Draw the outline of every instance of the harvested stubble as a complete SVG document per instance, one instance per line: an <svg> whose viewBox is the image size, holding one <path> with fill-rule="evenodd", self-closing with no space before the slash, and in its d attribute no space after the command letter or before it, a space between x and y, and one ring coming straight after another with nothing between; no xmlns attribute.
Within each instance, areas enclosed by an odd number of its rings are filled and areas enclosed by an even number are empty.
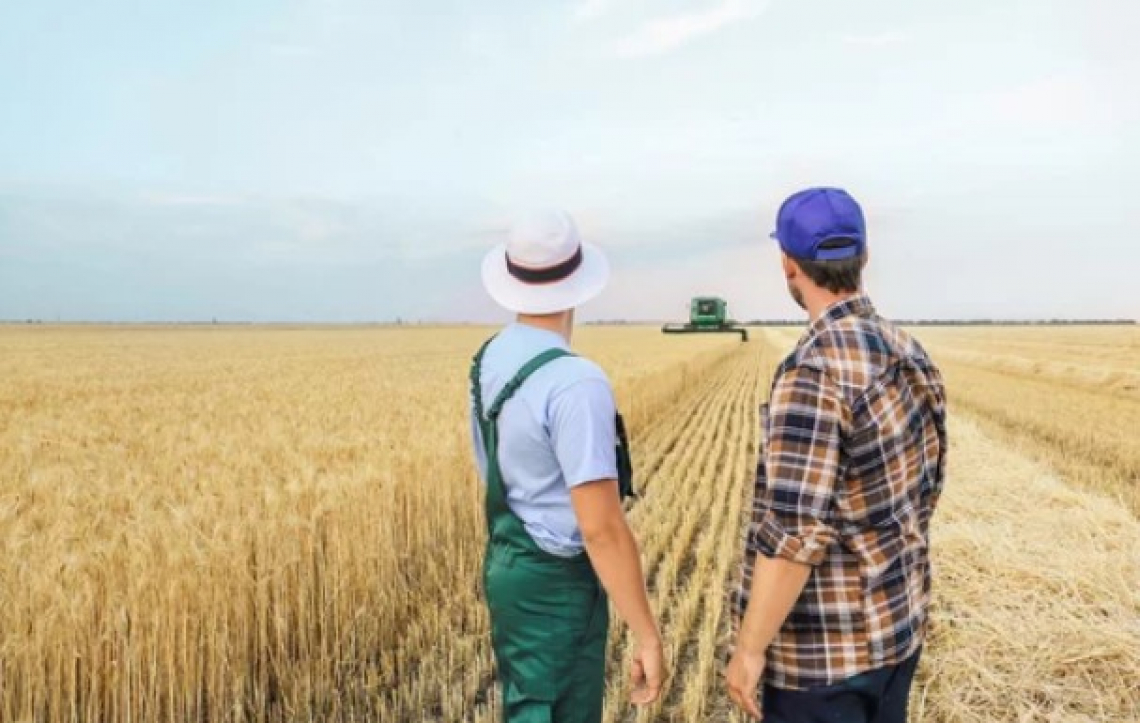
<svg viewBox="0 0 1140 723"><path fill-rule="evenodd" d="M924 664L914 719L936 723L1019 723L1031 721L1087 723L1136 723L1140 718L1140 525L1128 511L1110 500L1066 485L1042 465L997 444L966 418L954 422L950 481L934 530L933 550L937 566L935 628Z"/></svg>
<svg viewBox="0 0 1140 723"><path fill-rule="evenodd" d="M653 431L669 450L647 482L647 495L630 516L643 550L653 606L661 618L673 680L660 703L643 711L629 708L625 650L619 647L620 633L615 635L611 653L611 681L608 692L606 721L687 721L723 719L723 698L720 673L723 651L720 645L728 630L725 582L734 577L739 546L744 495L756 453L755 416L765 385L761 356L766 350L760 345L741 346L733 358L713 375L689 412L683 407L669 411Z"/></svg>
<svg viewBox="0 0 1140 723"><path fill-rule="evenodd" d="M947 353L957 358L975 361L989 368L1044 376L1063 383L1129 394L1140 392L1136 385L1140 378L1136 360L1140 350L1140 326L1119 325L1115 326L951 327L922 327L914 330L935 354Z"/></svg>
<svg viewBox="0 0 1140 723"><path fill-rule="evenodd" d="M983 341L974 345L965 331L958 329L921 329L916 332L931 347L932 353L943 367L955 406L976 416L992 432L1054 467L1066 480L1112 496L1140 515L1140 447L1135 430L1140 429L1140 374L1135 361L1140 351L1140 327L1096 327L1084 329L986 329L977 331ZM1011 356L998 345L997 338L1005 338L1007 347L1023 356ZM1050 334L1058 335L1050 346Z"/></svg>

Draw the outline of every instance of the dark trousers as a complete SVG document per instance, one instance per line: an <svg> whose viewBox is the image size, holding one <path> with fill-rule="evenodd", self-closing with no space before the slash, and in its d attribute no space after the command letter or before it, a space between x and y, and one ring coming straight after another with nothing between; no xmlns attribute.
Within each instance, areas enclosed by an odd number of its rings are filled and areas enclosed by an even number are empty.
<svg viewBox="0 0 1140 723"><path fill-rule="evenodd" d="M835 684L802 691L784 690L765 686L762 703L763 723L906 723L909 693L921 651L904 662L858 675Z"/></svg>

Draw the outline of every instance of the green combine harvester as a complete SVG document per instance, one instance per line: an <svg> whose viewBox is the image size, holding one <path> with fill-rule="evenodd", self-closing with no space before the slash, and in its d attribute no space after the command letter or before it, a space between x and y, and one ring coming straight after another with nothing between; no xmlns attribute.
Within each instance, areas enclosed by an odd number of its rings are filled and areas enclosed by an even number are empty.
<svg viewBox="0 0 1140 723"><path fill-rule="evenodd" d="M743 342L748 342L748 330L727 317L727 301L717 297L696 297L691 300L690 311L690 322L686 324L667 324L662 327L662 332L668 334L713 333L739 333Z"/></svg>

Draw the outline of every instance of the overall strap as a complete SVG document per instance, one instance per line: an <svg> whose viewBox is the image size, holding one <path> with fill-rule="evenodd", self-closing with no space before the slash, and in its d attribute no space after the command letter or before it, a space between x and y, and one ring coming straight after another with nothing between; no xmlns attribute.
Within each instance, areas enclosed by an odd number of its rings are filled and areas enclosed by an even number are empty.
<svg viewBox="0 0 1140 723"><path fill-rule="evenodd" d="M497 421L505 404L523 385L528 378L544 365L554 360L572 354L564 349L554 348L543 352L526 363L505 386L485 414L480 383L482 360L487 345L486 343L474 359L471 372L473 407L477 419L486 460L486 490L484 503L490 541L510 545L537 552L541 552L526 531L523 522L511 509L507 501L506 489L499 460L499 438Z"/></svg>
<svg viewBox="0 0 1140 723"><path fill-rule="evenodd" d="M556 359L572 355L569 351L559 348L552 348L538 355L526 363L504 387L494 401L487 413L487 419L491 422L496 422L501 413L503 406L518 390L533 373L548 363Z"/></svg>
<svg viewBox="0 0 1140 723"><path fill-rule="evenodd" d="M485 411L481 391L481 380L482 362L487 349L497 336L485 341L473 359L469 373L472 402L476 418L482 428L488 422L496 423L503 407L533 373L553 360L568 356L574 356L571 352L560 348L552 348L541 353L527 362L503 388L493 402L489 410Z"/></svg>
<svg viewBox="0 0 1140 723"><path fill-rule="evenodd" d="M501 488L494 491L496 495L505 497L497 458L498 438L497 422L503 407L533 373L549 362L565 356L574 356L571 352L558 348L552 348L536 356L524 365L499 393L488 412L484 412L480 381L482 361L486 350L495 337L485 342L474 357L470 374L472 401L489 467L490 486ZM618 413L615 421L617 442L616 447L619 492L622 499L638 497L633 484L633 468L628 437L622 415Z"/></svg>
<svg viewBox="0 0 1140 723"><path fill-rule="evenodd" d="M482 426L485 420L480 383L481 370L483 358L487 349L497 336L495 335L485 341L479 349L472 361L469 376L473 407L478 423Z"/></svg>

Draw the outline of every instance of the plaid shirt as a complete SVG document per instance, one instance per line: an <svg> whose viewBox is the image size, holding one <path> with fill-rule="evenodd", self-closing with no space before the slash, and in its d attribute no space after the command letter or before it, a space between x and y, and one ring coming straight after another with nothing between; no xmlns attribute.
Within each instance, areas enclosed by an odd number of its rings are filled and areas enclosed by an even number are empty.
<svg viewBox="0 0 1140 723"><path fill-rule="evenodd" d="M757 554L814 566L805 589L767 652L766 683L778 688L801 689L832 684L861 673L903 661L916 652L924 639L931 588L928 529L943 484L946 446L945 397L941 374L915 339L877 315L869 299L859 296L832 306L809 329L776 373L769 401L761 410L762 446L744 558L742 584L733 594L737 624L747 606Z"/></svg>

